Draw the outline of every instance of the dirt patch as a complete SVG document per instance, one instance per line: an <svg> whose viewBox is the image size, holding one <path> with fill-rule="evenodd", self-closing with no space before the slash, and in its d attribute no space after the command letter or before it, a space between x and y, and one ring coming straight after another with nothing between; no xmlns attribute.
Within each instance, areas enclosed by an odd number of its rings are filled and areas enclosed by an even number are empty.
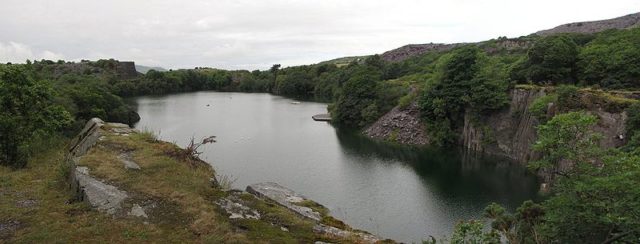
<svg viewBox="0 0 640 244"><path fill-rule="evenodd" d="M16 202L16 206L22 208L32 208L38 205L38 201L31 199L27 199L25 200L19 200Z"/></svg>
<svg viewBox="0 0 640 244"><path fill-rule="evenodd" d="M21 222L14 220L11 220L7 221L0 221L0 241L9 240L17 230L23 227Z"/></svg>

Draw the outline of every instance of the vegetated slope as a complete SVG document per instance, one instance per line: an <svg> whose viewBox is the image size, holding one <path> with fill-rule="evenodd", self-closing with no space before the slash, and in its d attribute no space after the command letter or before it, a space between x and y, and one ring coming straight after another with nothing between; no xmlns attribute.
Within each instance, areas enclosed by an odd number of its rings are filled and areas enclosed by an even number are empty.
<svg viewBox="0 0 640 244"><path fill-rule="evenodd" d="M400 47L383 53L381 56L384 60L394 62L402 61L410 57L420 55L429 52L433 52L446 51L464 44L460 43L453 44L433 43L429 43L427 44L411 44Z"/></svg>
<svg viewBox="0 0 640 244"><path fill-rule="evenodd" d="M595 33L603 31L610 29L625 29L634 27L640 24L640 13L636 13L627 15L620 17L610 19L594 21L577 22L565 24L558 26L554 28L540 31L536 32L535 34L544 36L562 33L584 33L588 34Z"/></svg>
<svg viewBox="0 0 640 244"><path fill-rule="evenodd" d="M365 56L353 56L338 58L325 61L318 63L319 65L326 64L333 64L339 67L347 65L352 62L356 62L360 63L364 61L368 56L369 55Z"/></svg>
<svg viewBox="0 0 640 244"><path fill-rule="evenodd" d="M591 34L611 29L626 29L638 26L640 26L640 13L635 13L624 16L607 20L580 22L564 24L551 29L539 31L533 34L544 36L562 33L580 33ZM481 45L487 42L480 42L476 43L454 43L450 44L442 43L410 44L385 52L380 56L385 60L391 62L397 62L405 60L409 58L431 52L438 52L447 51L465 44L470 44ZM516 40L519 38L512 38L508 40ZM499 38L503 40L507 38Z"/></svg>

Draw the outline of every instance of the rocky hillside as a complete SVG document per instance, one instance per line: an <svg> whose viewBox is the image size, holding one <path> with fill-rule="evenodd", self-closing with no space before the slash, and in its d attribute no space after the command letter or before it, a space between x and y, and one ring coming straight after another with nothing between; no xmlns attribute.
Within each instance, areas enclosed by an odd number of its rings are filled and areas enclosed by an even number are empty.
<svg viewBox="0 0 640 244"><path fill-rule="evenodd" d="M364 133L369 137L375 139L396 142L409 145L425 145L429 143L425 128L420 117L420 112L417 103L415 102L406 107L402 107L398 106L394 108L389 112L377 120L376 122L366 129Z"/></svg>
<svg viewBox="0 0 640 244"><path fill-rule="evenodd" d="M481 47L491 54L495 50L505 49L509 51L526 49L531 44L526 41L519 40L518 38L512 38L508 39L503 37L496 40L495 45L491 44L491 41L475 43L456 43L450 44L438 43L416 44L409 44L383 53L381 56L384 60L392 62L397 62L405 60L409 58L431 52L437 52L446 51L459 46L467 44L473 44ZM570 23L561 25L552 29L539 31L533 34L542 35L550 35L560 33L595 33L610 29L625 29L640 26L640 13L636 13L620 17L606 20Z"/></svg>
<svg viewBox="0 0 640 244"><path fill-rule="evenodd" d="M625 29L640 26L640 12L638 13L631 14L624 16L605 20L593 21L579 22L564 24L551 29L539 31L534 34L541 35L551 35L561 33L595 33L610 29Z"/></svg>
<svg viewBox="0 0 640 244"><path fill-rule="evenodd" d="M392 62L397 62L402 61L410 57L420 55L429 52L435 52L446 51L464 44L455 44L429 43L428 43L429 44L411 44L403 46L399 48L384 52L381 56L384 60Z"/></svg>
<svg viewBox="0 0 640 244"><path fill-rule="evenodd" d="M471 152L482 153L504 157L525 164L536 159L540 156L533 151L532 147L537 139L537 127L540 123L539 119L530 112L529 108L536 99L546 95L551 88L539 87L519 87L510 91L510 103L509 107L486 116L477 117L469 112L465 113L464 126L458 130L458 143ZM611 104L629 101L629 94L603 93L599 91L584 89L581 93L581 100L585 109L590 113L597 116L600 121L592 129L602 135L601 146L605 148L620 147L626 143L625 124L627 117L626 113L618 108L622 106ZM429 143L428 132L420 118L420 112L415 103L405 108L396 107L365 130L365 134L374 139L390 141L412 145L423 145ZM556 104L548 103L547 117L553 117L559 110ZM548 176L540 175L544 178Z"/></svg>

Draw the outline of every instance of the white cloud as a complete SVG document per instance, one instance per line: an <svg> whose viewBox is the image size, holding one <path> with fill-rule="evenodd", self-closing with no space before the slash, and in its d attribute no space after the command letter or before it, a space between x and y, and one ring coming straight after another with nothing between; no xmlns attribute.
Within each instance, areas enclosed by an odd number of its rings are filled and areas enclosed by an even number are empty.
<svg viewBox="0 0 640 244"><path fill-rule="evenodd" d="M21 58L44 55L45 50L52 50L74 59L114 58L124 60L133 60L145 65L159 65L169 68L212 66L223 68L268 68L271 64L296 65L344 56L378 53L411 43L480 41L505 35L513 37L527 34L568 22L609 18L640 11L640 0L568 0L564 1L550 0L489 0L483 1L461 0L442 1L430 0L303 0L193 0L189 1L171 0L139 1L115 0L109 1L87 0L61 0L57 1L37 0L3 0L3 6L0 10L0 41L5 43L1 48L14 51L3 51L2 58L10 56L4 52L12 52L11 56ZM39 48L31 53L11 46L11 41Z"/></svg>
<svg viewBox="0 0 640 244"><path fill-rule="evenodd" d="M0 62L4 63L8 62L17 63L24 63L27 59L34 60L39 60L44 59L51 60L55 61L66 58L62 55L48 50L38 51L33 51L33 49L26 44L14 42L11 41L7 43L0 42Z"/></svg>

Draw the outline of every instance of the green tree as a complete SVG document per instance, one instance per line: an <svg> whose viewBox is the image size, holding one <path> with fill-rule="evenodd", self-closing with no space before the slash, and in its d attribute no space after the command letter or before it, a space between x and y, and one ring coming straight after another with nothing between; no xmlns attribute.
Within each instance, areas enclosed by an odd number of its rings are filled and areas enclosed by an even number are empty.
<svg viewBox="0 0 640 244"><path fill-rule="evenodd" d="M563 161L570 164L575 164L578 162L592 162L601 152L598 143L601 138L599 134L593 133L590 128L598 121L598 117L582 112L571 112L563 114L557 115L545 124L538 127L538 139L533 146L533 149L543 154L542 159L530 164L530 167L536 169L543 168L552 169L554 174L569 176L578 173L584 173L579 171L580 167L560 167L560 163ZM577 166L581 166L585 164L578 163Z"/></svg>
<svg viewBox="0 0 640 244"><path fill-rule="evenodd" d="M0 68L0 103L3 108L0 112L0 164L9 165L17 168L25 166L31 153L30 148L36 138L46 136L70 124L71 120L70 114L59 105L54 104L54 93L49 84L44 81L33 79L24 67L14 66L8 66Z"/></svg>
<svg viewBox="0 0 640 244"><path fill-rule="evenodd" d="M533 46L528 50L526 58L521 63L517 64L515 69L512 72L511 77L517 79L527 79L537 83L550 82L555 84L562 83L574 83L576 79L576 64L579 52L577 44L572 39L565 35L554 35L542 38L535 42Z"/></svg>
<svg viewBox="0 0 640 244"><path fill-rule="evenodd" d="M365 68L356 73L345 83L343 87L332 114L336 123L348 126L357 127L363 126L368 122L367 120L376 107L372 107L376 99L376 92L377 81L375 76L370 74Z"/></svg>
<svg viewBox="0 0 640 244"><path fill-rule="evenodd" d="M501 206L495 203L493 203L487 206L484 211L484 217L490 219L492 230L503 236L511 243L545 243L539 229L544 217L544 211L541 205L535 203L529 200L524 202L517 210L515 214L512 214L508 212Z"/></svg>
<svg viewBox="0 0 640 244"><path fill-rule="evenodd" d="M627 145L623 148L627 151L640 150L640 102L636 102L628 108L627 107L626 113L628 116L625 126L626 130L626 135L629 139Z"/></svg>
<svg viewBox="0 0 640 244"><path fill-rule="evenodd" d="M278 72L280 70L281 66L280 64L274 64L269 70L273 77L273 83L271 84L275 84L277 80ZM271 88L270 86L269 91L271 91L272 87Z"/></svg>
<svg viewBox="0 0 640 244"><path fill-rule="evenodd" d="M621 87L640 87L640 56L640 27L628 30L616 30L600 33L597 38L585 46L579 56L578 67L581 72L579 78L587 84L598 84L604 87L620 88Z"/></svg>
<svg viewBox="0 0 640 244"><path fill-rule="evenodd" d="M477 116L502 108L508 104L508 98L507 91L509 87L507 80L506 68L488 57L478 48L474 46L466 46L455 50L450 56L445 56L439 72L433 82L427 84L421 102L422 115L426 118L429 131L436 144L447 144L454 141L449 135L457 128L463 125L465 113L469 110Z"/></svg>
<svg viewBox="0 0 640 244"><path fill-rule="evenodd" d="M545 215L542 230L547 239L562 243L636 243L640 238L640 189L636 186L640 185L640 157L627 153L617 152L603 157L601 163L590 161L579 161L576 166L582 169L580 174L574 174L569 177L560 178L553 187L553 196L544 202Z"/></svg>
<svg viewBox="0 0 640 244"><path fill-rule="evenodd" d="M546 124L539 127L538 131L539 139L533 148L543 153L543 158L537 165L563 176L556 179L551 197L543 203L545 213L541 230L546 239L564 243L610 243L617 240L622 242L637 241L640 235L640 189L634 186L640 184L640 156L617 151L607 152L600 149L597 144L600 136L589 129L598 121L596 117L581 111L557 115ZM556 165L562 161L570 165L561 168Z"/></svg>

